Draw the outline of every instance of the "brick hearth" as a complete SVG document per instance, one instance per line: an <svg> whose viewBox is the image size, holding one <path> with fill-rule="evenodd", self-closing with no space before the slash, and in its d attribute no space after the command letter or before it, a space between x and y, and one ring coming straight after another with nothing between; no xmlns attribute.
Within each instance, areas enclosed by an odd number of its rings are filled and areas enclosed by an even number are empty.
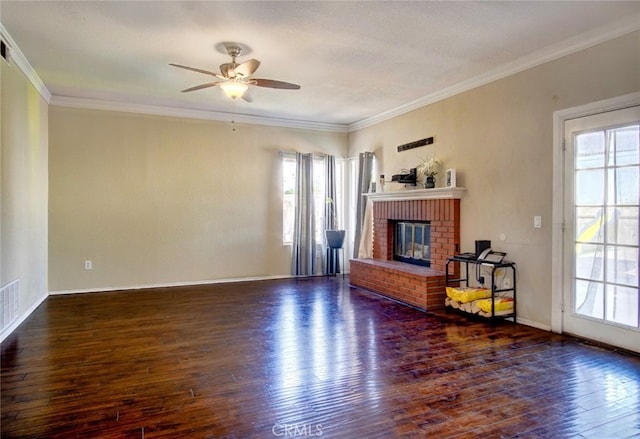
<svg viewBox="0 0 640 439"><path fill-rule="evenodd" d="M376 292L383 295L424 310L443 308L445 299L444 293L445 277L443 273L431 269L396 261L387 261L371 259L357 259L351 260L350 283L355 286Z"/></svg>
<svg viewBox="0 0 640 439"><path fill-rule="evenodd" d="M403 194L403 199L394 199L390 194L387 201L385 195L373 201L373 259L355 259L350 261L350 281L352 285L370 290L425 310L443 308L445 299L444 276L446 258L460 251L460 198L441 198L441 193L436 192L437 199L409 199ZM393 260L393 222L399 220L431 221L431 268L421 267ZM416 194L424 198L425 191L418 190Z"/></svg>

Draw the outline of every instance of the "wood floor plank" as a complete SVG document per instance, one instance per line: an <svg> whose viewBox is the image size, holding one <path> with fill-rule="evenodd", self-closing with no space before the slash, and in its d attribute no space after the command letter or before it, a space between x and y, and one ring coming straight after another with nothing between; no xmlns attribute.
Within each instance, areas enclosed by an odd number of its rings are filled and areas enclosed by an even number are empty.
<svg viewBox="0 0 640 439"><path fill-rule="evenodd" d="M515 438L640 437L640 357L585 344L578 340L507 322L493 325L454 314L424 313L352 287L341 278L294 279L49 297L2 345L0 426L1 438L253 438L285 437L368 438L442 438L511 437Z"/></svg>

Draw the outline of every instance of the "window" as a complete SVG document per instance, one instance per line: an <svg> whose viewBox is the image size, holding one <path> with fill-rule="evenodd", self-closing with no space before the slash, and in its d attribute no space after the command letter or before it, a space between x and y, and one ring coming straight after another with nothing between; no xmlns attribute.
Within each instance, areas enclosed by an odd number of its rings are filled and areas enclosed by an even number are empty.
<svg viewBox="0 0 640 439"><path fill-rule="evenodd" d="M282 161L283 177L283 183L282 187L283 191L283 244L291 244L293 240L294 217L295 211L295 187L296 175L295 158L289 155L283 157Z"/></svg>
<svg viewBox="0 0 640 439"><path fill-rule="evenodd" d="M638 283L639 245L638 233L639 225L640 125L632 124L576 134L574 143L575 149L575 214L575 292L574 313L636 328L640 327Z"/></svg>
<svg viewBox="0 0 640 439"><path fill-rule="evenodd" d="M292 244L295 215L295 196L296 166L295 155L291 154L283 154L282 160L283 178L282 186L283 206L283 244L288 245ZM323 239L324 229L324 221L323 214L327 198L325 195L325 183L324 160L323 156L314 157L313 174L314 208L316 213L315 218L315 228L316 242L320 243ZM341 159L336 159L336 199L334 201L338 207L338 215L337 220L338 228L344 228L344 207L343 202L344 198L345 166L345 161Z"/></svg>
<svg viewBox="0 0 640 439"><path fill-rule="evenodd" d="M343 164L343 170L348 172L342 172L346 179L348 176L348 186L344 186L348 191L349 200L348 209L344 209L347 214L345 220L349 230L356 230L356 221L357 199L361 196L358 192L358 177L359 159L355 157Z"/></svg>

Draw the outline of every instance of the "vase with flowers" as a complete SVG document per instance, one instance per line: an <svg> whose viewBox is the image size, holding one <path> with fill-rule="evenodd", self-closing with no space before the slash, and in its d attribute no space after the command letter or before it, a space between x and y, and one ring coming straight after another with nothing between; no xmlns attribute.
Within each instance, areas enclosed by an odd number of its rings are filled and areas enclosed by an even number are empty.
<svg viewBox="0 0 640 439"><path fill-rule="evenodd" d="M423 182L425 188L434 188L436 180L435 178L442 164L442 162L434 157L429 158L425 160L425 159L420 158L423 162L416 167L419 175L425 177Z"/></svg>

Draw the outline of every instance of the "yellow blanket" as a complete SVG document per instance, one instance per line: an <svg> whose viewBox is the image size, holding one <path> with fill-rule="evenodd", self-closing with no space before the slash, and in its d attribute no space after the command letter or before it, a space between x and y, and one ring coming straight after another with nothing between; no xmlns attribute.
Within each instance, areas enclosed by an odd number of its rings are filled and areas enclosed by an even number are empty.
<svg viewBox="0 0 640 439"><path fill-rule="evenodd" d="M491 291L487 289L483 288L459 287L456 288L452 287L446 287L446 292L448 297L456 301L461 303L465 303L480 299L483 299L491 296Z"/></svg>
<svg viewBox="0 0 640 439"><path fill-rule="evenodd" d="M513 298L495 298L494 305L494 311L496 312L509 311L513 310ZM476 300L476 304L483 312L491 313L491 299Z"/></svg>

